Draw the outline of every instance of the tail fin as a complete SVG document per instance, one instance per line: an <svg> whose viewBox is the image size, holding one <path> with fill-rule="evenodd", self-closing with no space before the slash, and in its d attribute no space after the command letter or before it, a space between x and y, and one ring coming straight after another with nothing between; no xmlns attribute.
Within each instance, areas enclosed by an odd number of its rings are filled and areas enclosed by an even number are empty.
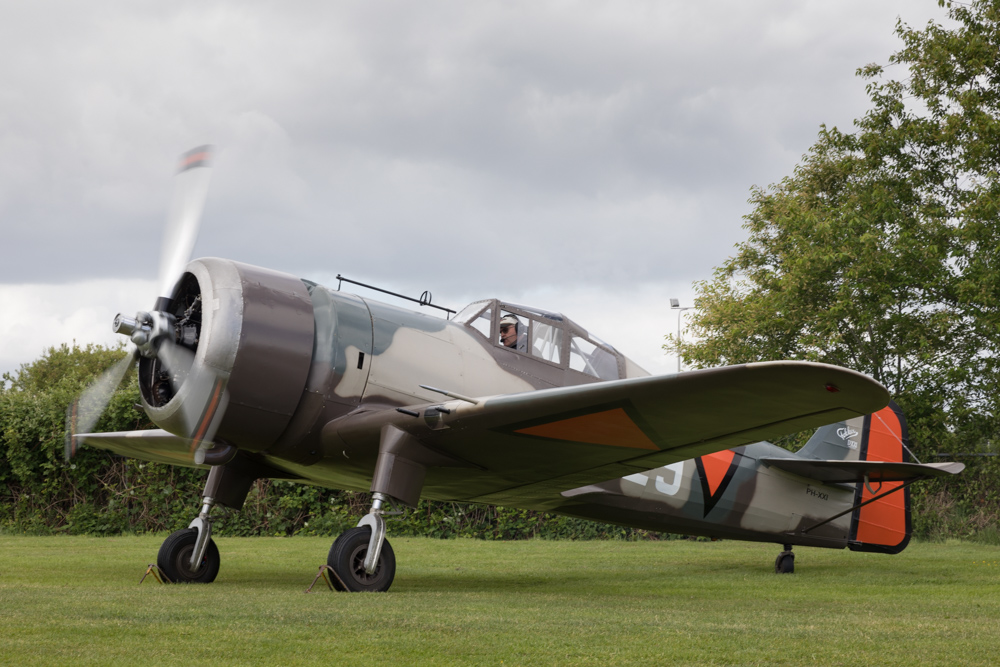
<svg viewBox="0 0 1000 667"><path fill-rule="evenodd" d="M859 460L867 422L870 416L863 416L850 419L825 426L819 428L802 448L797 453L800 458L832 461L841 460L850 461Z"/></svg>
<svg viewBox="0 0 1000 667"><path fill-rule="evenodd" d="M908 544L911 532L910 488L904 488L854 510L852 517L848 546L851 550L894 554L902 551ZM865 416L861 435L859 457L866 461L909 462L909 443L905 418L901 410L893 401L888 406L878 412ZM868 483L856 484L855 505L859 505L875 497L902 486L903 482Z"/></svg>
<svg viewBox="0 0 1000 667"><path fill-rule="evenodd" d="M906 462L910 461L908 436L904 414L893 401L888 406L875 413L820 427L797 454L801 458L823 461L863 461ZM851 550L884 553L899 553L908 545L911 532L910 493L908 487L853 510L848 546ZM856 506L903 485L903 482L856 483L855 502Z"/></svg>

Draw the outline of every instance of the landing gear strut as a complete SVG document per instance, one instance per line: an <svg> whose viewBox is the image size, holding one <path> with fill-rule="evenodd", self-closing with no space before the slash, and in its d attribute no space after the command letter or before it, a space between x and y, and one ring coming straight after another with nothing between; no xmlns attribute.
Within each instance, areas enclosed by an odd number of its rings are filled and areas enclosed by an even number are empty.
<svg viewBox="0 0 1000 667"><path fill-rule="evenodd" d="M775 573L794 573L794 554L792 551L792 545L784 544L784 550L777 557L775 561Z"/></svg>
<svg viewBox="0 0 1000 667"><path fill-rule="evenodd" d="M385 538L386 531L383 508L389 497L384 494L376 492L373 496L372 510L355 527L342 533L333 544L328 555L328 565L335 571L334 585L337 589L352 592L384 592L389 588L394 578L396 566L394 553L390 544Z"/></svg>

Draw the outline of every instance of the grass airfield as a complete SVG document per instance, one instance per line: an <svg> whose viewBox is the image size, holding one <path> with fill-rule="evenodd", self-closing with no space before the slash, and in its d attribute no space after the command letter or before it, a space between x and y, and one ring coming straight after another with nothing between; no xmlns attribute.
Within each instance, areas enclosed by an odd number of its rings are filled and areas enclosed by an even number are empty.
<svg viewBox="0 0 1000 667"><path fill-rule="evenodd" d="M161 585L150 577L138 584L164 536L86 537L0 536L0 664L145 664L226 665L253 664L619 665L640 664L727 665L994 664L1000 662L1000 548L966 543L916 543L897 556L797 548L795 575L772 573L779 546L730 542L500 542L389 537L399 562L395 583L388 594L334 594L320 581L309 595L304 593L326 558L332 538L219 538L222 566L217 582L209 585Z"/></svg>

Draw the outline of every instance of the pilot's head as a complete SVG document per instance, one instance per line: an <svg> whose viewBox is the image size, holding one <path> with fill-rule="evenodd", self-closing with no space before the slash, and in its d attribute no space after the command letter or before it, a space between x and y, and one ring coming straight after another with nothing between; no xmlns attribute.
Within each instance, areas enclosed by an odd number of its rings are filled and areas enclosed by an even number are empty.
<svg viewBox="0 0 1000 667"><path fill-rule="evenodd" d="M500 342L505 346L511 348L515 348L517 344L517 337L519 325L518 319L512 315L506 315L500 321Z"/></svg>

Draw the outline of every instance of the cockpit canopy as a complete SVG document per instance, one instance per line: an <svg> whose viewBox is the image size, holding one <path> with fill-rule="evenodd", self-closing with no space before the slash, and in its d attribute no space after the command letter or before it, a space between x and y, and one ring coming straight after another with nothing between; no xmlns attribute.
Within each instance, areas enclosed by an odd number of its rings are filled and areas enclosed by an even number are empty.
<svg viewBox="0 0 1000 667"><path fill-rule="evenodd" d="M561 314L515 304L503 303L495 299L473 302L453 317L452 321L469 327L494 344L565 369L576 371L600 380L615 380L625 377L625 357L616 350ZM511 323L515 325L516 337L508 335L501 340L501 327Z"/></svg>

